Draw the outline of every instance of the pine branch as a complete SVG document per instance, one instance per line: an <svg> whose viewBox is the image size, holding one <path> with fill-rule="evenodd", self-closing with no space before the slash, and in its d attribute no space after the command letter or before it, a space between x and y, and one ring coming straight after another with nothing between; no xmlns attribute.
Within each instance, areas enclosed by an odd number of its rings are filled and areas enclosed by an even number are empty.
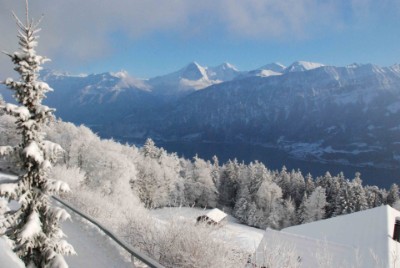
<svg viewBox="0 0 400 268"><path fill-rule="evenodd" d="M16 21L17 26L22 30L25 31L27 31L27 28L24 23L22 23L18 16L13 12L15 11L12 11L13 16Z"/></svg>
<svg viewBox="0 0 400 268"><path fill-rule="evenodd" d="M42 14L39 20L32 26L33 34L38 33L36 32L40 31L40 29L36 30L37 28L40 24L44 17L44 14Z"/></svg>

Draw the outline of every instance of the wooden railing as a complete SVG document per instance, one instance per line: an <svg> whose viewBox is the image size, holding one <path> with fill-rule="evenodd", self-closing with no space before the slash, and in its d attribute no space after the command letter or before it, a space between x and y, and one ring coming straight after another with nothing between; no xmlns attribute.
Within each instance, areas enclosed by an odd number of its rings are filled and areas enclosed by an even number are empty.
<svg viewBox="0 0 400 268"><path fill-rule="evenodd" d="M117 237L114 233L103 226L98 222L94 219L75 208L65 201L55 196L52 196L52 198L66 207L75 213L82 217L96 226L103 232L112 239L119 245L123 248L128 252L130 253L133 258L132 257L132 261L135 257L144 263L149 267L154 268L163 268L165 267L158 263L157 262L146 255L142 253L137 249L129 245Z"/></svg>

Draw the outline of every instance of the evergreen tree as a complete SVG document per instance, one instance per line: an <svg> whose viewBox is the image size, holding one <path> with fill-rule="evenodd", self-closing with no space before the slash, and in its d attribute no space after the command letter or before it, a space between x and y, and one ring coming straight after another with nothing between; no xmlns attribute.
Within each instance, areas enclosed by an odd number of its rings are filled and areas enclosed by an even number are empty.
<svg viewBox="0 0 400 268"><path fill-rule="evenodd" d="M315 184L311 174L309 173L308 173L305 179L305 192L308 196L309 195L313 192L315 188Z"/></svg>
<svg viewBox="0 0 400 268"><path fill-rule="evenodd" d="M212 159L213 160L212 171L211 173L212 179L217 188L219 187L220 181L220 170L219 161L217 157L217 156L214 155Z"/></svg>
<svg viewBox="0 0 400 268"><path fill-rule="evenodd" d="M305 213L306 207L305 209L305 204L307 200L308 196L305 191L302 201L297 211L297 223L300 224L304 223L305 221Z"/></svg>
<svg viewBox="0 0 400 268"><path fill-rule="evenodd" d="M355 197L351 183L347 180L342 180L340 184L340 186L338 194L335 201L335 207L334 205L335 210L333 215L336 216L344 214L348 214L352 213L356 211L355 201Z"/></svg>
<svg viewBox="0 0 400 268"><path fill-rule="evenodd" d="M268 217L266 217L266 221L261 225L258 227L264 228L269 227L275 229L281 229L282 225L281 227L283 215L284 211L285 213L285 209L283 203L284 202L274 202L272 206L271 212L267 214L265 214L263 215ZM278 200L281 201L283 200Z"/></svg>
<svg viewBox="0 0 400 268"><path fill-rule="evenodd" d="M302 200L303 195L305 190L305 180L300 170L295 171L293 170L290 174L291 181L290 188L290 196L296 205L297 206L299 206Z"/></svg>
<svg viewBox="0 0 400 268"><path fill-rule="evenodd" d="M304 205L304 210L303 219L302 223L304 223L316 221L325 218L325 208L327 204L326 199L325 189L319 186L320 187L315 188L315 189L309 197L305 200Z"/></svg>
<svg viewBox="0 0 400 268"><path fill-rule="evenodd" d="M229 206L227 207L233 208L236 200L239 187L240 169L242 168L235 158L234 161L229 160L222 168L222 172L220 178L220 182L218 192L220 193L219 198L219 203L224 206Z"/></svg>
<svg viewBox="0 0 400 268"><path fill-rule="evenodd" d="M212 179L211 172L211 164L196 156L195 155L194 160L192 167L191 177L185 181L185 190L187 198L190 204L195 204L201 207L209 207L213 208L216 207L218 194L217 190Z"/></svg>
<svg viewBox="0 0 400 268"><path fill-rule="evenodd" d="M258 226L259 222L259 214L255 202L251 202L248 208L247 219L247 224L250 226Z"/></svg>
<svg viewBox="0 0 400 268"><path fill-rule="evenodd" d="M0 148L0 154L16 153L21 161L21 171L17 180L0 184L0 195L11 200L16 200L20 206L17 210L7 212L0 224L5 233L14 243L14 250L28 267L65 267L66 264L62 255L74 253L73 247L63 240L64 235L59 226L59 221L69 217L68 213L60 208L52 207L49 198L49 194L56 194L62 191L68 191L69 187L65 183L48 178L48 172L57 156L62 150L59 145L45 140L42 131L42 127L52 116L53 109L41 104L42 100L51 89L47 84L38 80L38 73L41 69L40 65L48 60L47 58L37 55L35 50L39 23L29 19L28 6L28 1L26 1L26 22L24 23L14 14L19 30L19 40L20 50L11 54L6 53L15 65L15 69L21 77L17 82L10 77L3 83L12 90L19 105L7 104L3 107L6 113L15 116L18 130L22 137L22 142L16 148L4 147Z"/></svg>
<svg viewBox="0 0 400 268"><path fill-rule="evenodd" d="M354 196L354 201L355 211L359 211L363 210L368 209L368 203L366 197L365 191L362 185L362 181L360 177L360 173L358 171L355 175L355 177L352 182L352 192Z"/></svg>
<svg viewBox="0 0 400 268"><path fill-rule="evenodd" d="M364 189L365 191L367 203L369 208L372 208L380 206L383 204L384 204L384 200L386 195L386 190L382 189L380 189L376 186L366 186Z"/></svg>
<svg viewBox="0 0 400 268"><path fill-rule="evenodd" d="M145 143L142 148L142 153L143 153L145 157L149 157L153 159L159 159L164 149L156 147L155 143L154 142L151 138L147 138L149 139L146 139Z"/></svg>
<svg viewBox="0 0 400 268"><path fill-rule="evenodd" d="M248 219L248 212L250 204L251 203L249 197L249 192L246 186L244 188L240 190L240 192L238 200L235 205L234 209L233 214L237 219L243 223L246 223Z"/></svg>
<svg viewBox="0 0 400 268"><path fill-rule="evenodd" d="M137 174L135 179L131 181L132 186L135 191L140 199L145 205L145 207L150 208L154 208L163 207L169 204L169 199L172 185L169 176L167 176L166 169L164 165L159 163L158 159L154 159L149 156L145 156L137 165Z"/></svg>
<svg viewBox="0 0 400 268"><path fill-rule="evenodd" d="M281 216L281 221L280 226L281 228L285 228L293 225L296 224L296 210L295 205L292 199L289 198L289 199L284 200L283 203L282 212L280 216Z"/></svg>
<svg viewBox="0 0 400 268"><path fill-rule="evenodd" d="M392 184L389 190L387 197L387 204L391 205L391 206L397 201L400 199L399 194L399 189L398 185L394 183L395 184Z"/></svg>
<svg viewBox="0 0 400 268"><path fill-rule="evenodd" d="M266 180L262 183L257 192L256 196L256 200L257 207L262 209L262 210L268 214L272 213L273 209L276 207L276 203L279 203L282 199L282 191L281 189L276 183L272 182Z"/></svg>
<svg viewBox="0 0 400 268"><path fill-rule="evenodd" d="M291 188L291 180L290 175L287 171L287 167L283 166L281 171L277 175L274 181L279 185L282 190L283 197L286 198L290 196Z"/></svg>
<svg viewBox="0 0 400 268"><path fill-rule="evenodd" d="M336 203L337 196L338 196L341 184L342 183L339 182L344 181L343 174L338 174L340 175L336 177L332 177L330 173L326 171L326 174L322 177L317 178L315 185L316 186L320 186L325 189L326 193L327 204L326 211L326 217L329 218L333 215L336 209L335 205Z"/></svg>

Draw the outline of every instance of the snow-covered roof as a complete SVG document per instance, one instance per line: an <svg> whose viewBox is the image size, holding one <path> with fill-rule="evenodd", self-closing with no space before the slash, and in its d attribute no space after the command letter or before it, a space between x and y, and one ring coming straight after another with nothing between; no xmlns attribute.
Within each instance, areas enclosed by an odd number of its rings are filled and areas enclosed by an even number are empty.
<svg viewBox="0 0 400 268"><path fill-rule="evenodd" d="M351 267L356 261L356 251L353 247L324 240L315 239L308 237L270 229L267 229L252 259L252 263L257 265L257 267L308 267Z"/></svg>
<svg viewBox="0 0 400 268"><path fill-rule="evenodd" d="M224 219L227 215L227 214L217 208L214 208L206 214L207 217L217 223L218 223Z"/></svg>
<svg viewBox="0 0 400 268"><path fill-rule="evenodd" d="M399 267L400 263L400 244L392 239L394 229L395 219L400 216L400 212L387 205L367 210L310 223L291 227L283 229L280 235L289 237L288 240L299 248L306 245L311 246L308 239L313 239L321 241L326 241L328 252L332 252L332 259L339 259L347 258L354 261L348 267L354 266L361 267ZM349 258L342 254L338 248L332 245L341 245L353 248L354 258ZM300 237L307 238L302 241ZM300 266L303 267L313 267L311 266Z"/></svg>

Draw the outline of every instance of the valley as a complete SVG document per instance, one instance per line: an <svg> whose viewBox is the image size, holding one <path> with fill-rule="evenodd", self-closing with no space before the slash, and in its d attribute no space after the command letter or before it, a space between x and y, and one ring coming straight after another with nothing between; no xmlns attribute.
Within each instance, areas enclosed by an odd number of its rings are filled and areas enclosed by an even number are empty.
<svg viewBox="0 0 400 268"><path fill-rule="evenodd" d="M147 79L134 78L125 71L86 75L71 75L67 73L44 70L40 76L56 90L44 102L57 109L56 115L66 121L88 126L102 137L116 139L122 142L137 143L150 137L169 151L190 157L196 153L208 159L215 154L223 160L236 158L246 162L258 160L273 169L280 169L284 164L290 169L299 169L306 173L310 172L314 177L323 175L327 171L336 174L342 171L351 178L359 170L365 183L386 187L399 180L400 148L400 67L396 65L385 67L369 64L353 64L342 67L326 66L317 63L298 61L286 67L278 63L272 63L250 71L240 71L228 62L214 67L204 67L194 61L176 72ZM7 91L0 90L6 100L10 101L11 97Z"/></svg>

